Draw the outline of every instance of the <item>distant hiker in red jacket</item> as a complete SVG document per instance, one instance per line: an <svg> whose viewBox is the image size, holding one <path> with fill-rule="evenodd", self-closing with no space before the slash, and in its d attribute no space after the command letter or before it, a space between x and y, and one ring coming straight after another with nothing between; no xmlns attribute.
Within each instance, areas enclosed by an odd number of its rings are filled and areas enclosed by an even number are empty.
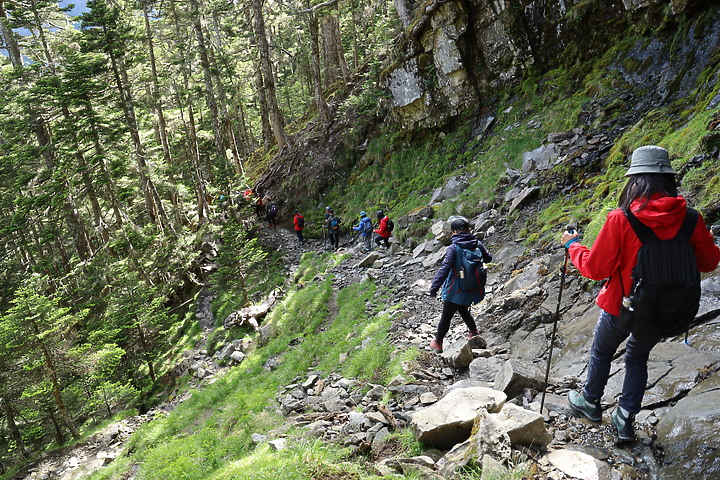
<svg viewBox="0 0 720 480"><path fill-rule="evenodd" d="M376 215L379 221L378 229L372 230L379 235L375 238L375 243L380 246L383 241L385 248L389 248L389 237L390 239L392 229L389 226L390 218L386 216L382 210L377 210Z"/></svg>
<svg viewBox="0 0 720 480"><path fill-rule="evenodd" d="M294 211L293 224L295 232L300 244L304 244L303 234L302 232L304 228L304 218L299 212L297 209Z"/></svg>
<svg viewBox="0 0 720 480"><path fill-rule="evenodd" d="M611 420L617 431L620 442L634 440L634 417L640 410L648 375L647 363L650 352L660 339L657 334L636 336L620 317L623 298L629 296L633 281L631 275L636 264L638 252L642 244L630 223L624 210L630 210L640 222L650 228L660 240L668 240L675 237L683 224L687 210L686 201L677 191L675 172L671 166L667 149L655 146L643 146L634 151L627 175L629 179L620 196L619 208L610 212L591 249L579 243L578 234L566 232L561 236L561 243L567 248L571 260L583 276L596 280L608 279L595 300L601 311L594 335L583 393L570 392L567 399L574 410L595 422L602 422L601 400L610 374L611 363L618 348L624 340L628 338L625 354L625 377L617 408L611 413ZM713 271L720 261L720 252L699 213L688 244L694 249L698 270L705 272Z"/></svg>

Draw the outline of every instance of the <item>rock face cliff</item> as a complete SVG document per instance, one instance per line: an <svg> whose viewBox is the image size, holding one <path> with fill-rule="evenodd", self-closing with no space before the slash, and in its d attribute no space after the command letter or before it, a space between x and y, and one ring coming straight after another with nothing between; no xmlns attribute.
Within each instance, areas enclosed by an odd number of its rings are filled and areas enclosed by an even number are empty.
<svg viewBox="0 0 720 480"><path fill-rule="evenodd" d="M476 0L456 1L436 0L419 4L397 0L398 11L414 12L414 16L406 20L405 38L395 64L386 75L386 83L392 95L392 108L395 118L405 127L441 125L454 116L487 104L491 92L517 84L527 70L542 74L558 66L566 65L604 55L607 49L629 35L647 32L635 46L621 54L612 67L620 73L629 88L643 88L655 90L655 100L667 100L687 93L720 43L718 21L701 25L693 23L693 16L703 8L709 8L706 3L689 0L515 0ZM643 66L635 72L627 71L628 64ZM683 31L678 39L679 28Z"/></svg>

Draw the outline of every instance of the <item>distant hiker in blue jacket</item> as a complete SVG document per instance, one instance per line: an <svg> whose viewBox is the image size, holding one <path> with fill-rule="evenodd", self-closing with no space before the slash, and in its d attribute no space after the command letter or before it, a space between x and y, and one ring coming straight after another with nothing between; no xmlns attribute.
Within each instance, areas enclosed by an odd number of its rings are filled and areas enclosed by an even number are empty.
<svg viewBox="0 0 720 480"><path fill-rule="evenodd" d="M463 219L456 219L451 223L452 243L448 248L442 264L434 277L430 290L430 296L434 298L442 285L443 308L436 335L429 345L438 353L443 353L443 339L449 330L452 317L458 312L468 328L467 338L472 338L478 334L476 324L468 308L474 302L468 295L456 287L458 274L456 263L456 245L461 248L473 251L478 250L482 255L484 263L492 262L492 257L482 243L478 241L470 231L469 223Z"/></svg>
<svg viewBox="0 0 720 480"><path fill-rule="evenodd" d="M365 251L372 251L372 245L371 238L373 231L373 224L371 220L367 215L365 211L361 211L360 214L360 219L359 224L355 227L353 227L353 230L360 232L365 247Z"/></svg>

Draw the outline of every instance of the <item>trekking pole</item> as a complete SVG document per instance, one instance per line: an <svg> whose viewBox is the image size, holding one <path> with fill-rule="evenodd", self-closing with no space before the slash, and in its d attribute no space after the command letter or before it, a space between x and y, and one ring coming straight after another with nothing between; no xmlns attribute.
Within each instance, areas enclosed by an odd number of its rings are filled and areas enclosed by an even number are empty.
<svg viewBox="0 0 720 480"><path fill-rule="evenodd" d="M544 405L551 363L553 351L560 314L561 301L563 292L569 257L569 253L567 248L565 248L564 257L564 263L561 272L561 276L556 309L550 344L547 365L544 380L540 408L541 415L542 413ZM574 233L575 228L571 225L567 225L567 231L570 233Z"/></svg>

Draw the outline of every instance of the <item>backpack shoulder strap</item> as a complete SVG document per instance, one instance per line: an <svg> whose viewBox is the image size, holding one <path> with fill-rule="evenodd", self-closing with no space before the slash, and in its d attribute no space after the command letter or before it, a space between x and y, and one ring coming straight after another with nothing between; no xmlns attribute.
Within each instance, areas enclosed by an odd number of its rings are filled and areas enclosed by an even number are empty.
<svg viewBox="0 0 720 480"><path fill-rule="evenodd" d="M637 236L643 244L659 240L652 229L644 224L628 209L623 209L624 213L630 224ZM695 229L699 217L697 211L688 207L682 224L675 238L689 241Z"/></svg>
<svg viewBox="0 0 720 480"><path fill-rule="evenodd" d="M696 227L699 218L697 210L687 207L684 221L675 238L682 239L689 241Z"/></svg>
<svg viewBox="0 0 720 480"><path fill-rule="evenodd" d="M463 254L462 252L463 248L456 244L451 245L454 247L455 253L455 264L456 268L461 268L462 266L462 261L461 257Z"/></svg>
<svg viewBox="0 0 720 480"><path fill-rule="evenodd" d="M652 229L644 224L634 215L630 209L622 209L629 223L633 229L635 233L640 240L642 244L651 243L649 242L658 241L658 238L652 230Z"/></svg>

